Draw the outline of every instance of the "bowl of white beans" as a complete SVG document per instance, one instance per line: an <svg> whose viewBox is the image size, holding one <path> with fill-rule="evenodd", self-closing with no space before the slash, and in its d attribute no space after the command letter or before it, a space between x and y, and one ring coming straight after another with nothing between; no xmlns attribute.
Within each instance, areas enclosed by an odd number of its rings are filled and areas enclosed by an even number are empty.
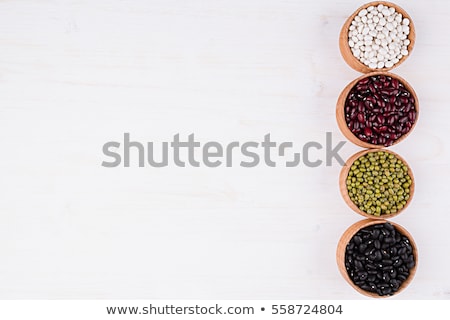
<svg viewBox="0 0 450 320"><path fill-rule="evenodd" d="M406 11L394 3L380 1L368 3L357 9L352 15L348 17L341 30L339 40L339 45L342 56L348 65L357 71L364 73L379 71L388 71L398 66L406 60L410 55L415 43L415 29L412 19Z"/></svg>

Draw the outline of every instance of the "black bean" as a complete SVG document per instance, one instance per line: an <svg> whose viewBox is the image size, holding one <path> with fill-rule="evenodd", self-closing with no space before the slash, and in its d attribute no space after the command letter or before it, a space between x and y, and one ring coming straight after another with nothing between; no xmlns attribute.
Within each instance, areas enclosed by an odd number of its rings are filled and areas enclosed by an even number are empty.
<svg viewBox="0 0 450 320"><path fill-rule="evenodd" d="M367 263L366 266L367 269L370 270L376 270L376 266L375 265L371 263Z"/></svg>
<svg viewBox="0 0 450 320"><path fill-rule="evenodd" d="M397 270L396 272L395 268L393 268L389 271L390 273L391 278L396 278L397 274Z"/></svg>
<svg viewBox="0 0 450 320"><path fill-rule="evenodd" d="M401 274L400 273L397 277L397 279L402 281L402 282L406 280L407 278L405 275Z"/></svg>
<svg viewBox="0 0 450 320"><path fill-rule="evenodd" d="M382 262L383 265L388 266L392 265L393 263L393 261L389 259L383 259Z"/></svg>
<svg viewBox="0 0 450 320"><path fill-rule="evenodd" d="M375 250L376 250L375 248L371 248L369 247L364 253L365 256L371 256L373 255Z"/></svg>
<svg viewBox="0 0 450 320"><path fill-rule="evenodd" d="M381 283L377 285L377 287L383 289L390 286L389 285L388 283Z"/></svg>
<svg viewBox="0 0 450 320"><path fill-rule="evenodd" d="M378 261L382 259L382 251L381 253L378 249L376 252L375 250L374 256L375 254L375 259L373 260Z"/></svg>
<svg viewBox="0 0 450 320"><path fill-rule="evenodd" d="M356 285L360 287L366 283L364 280L358 280L354 282Z"/></svg>
<svg viewBox="0 0 450 320"><path fill-rule="evenodd" d="M388 259L391 257L387 250L381 250L382 257Z"/></svg>
<svg viewBox="0 0 450 320"><path fill-rule="evenodd" d="M371 291L371 289L370 285L364 283L360 288L366 291Z"/></svg>
<svg viewBox="0 0 450 320"><path fill-rule="evenodd" d="M382 249L388 249L390 246L390 244L385 242L384 240L381 246Z"/></svg>
<svg viewBox="0 0 450 320"><path fill-rule="evenodd" d="M384 243L386 244L390 244L396 241L395 240L395 239L391 237L387 237L384 239Z"/></svg>
<svg viewBox="0 0 450 320"><path fill-rule="evenodd" d="M385 228L391 232L395 232L395 228L392 224L388 223L385 223L383 224L384 228Z"/></svg>
<svg viewBox="0 0 450 320"><path fill-rule="evenodd" d="M359 279L362 280L366 280L368 277L368 273L364 271L360 272L358 274Z"/></svg>
<svg viewBox="0 0 450 320"><path fill-rule="evenodd" d="M359 261L355 261L354 264L356 270L362 270L364 269L363 264Z"/></svg>
<svg viewBox="0 0 450 320"><path fill-rule="evenodd" d="M374 246L376 249L380 249L381 245L380 241L378 239L374 241Z"/></svg>
<svg viewBox="0 0 450 320"><path fill-rule="evenodd" d="M392 289L389 287L387 287L381 290L383 296L384 295L390 295L392 293Z"/></svg>
<svg viewBox="0 0 450 320"><path fill-rule="evenodd" d="M403 260L402 259L398 259L394 261L393 265L394 267L398 267L403 264Z"/></svg>
<svg viewBox="0 0 450 320"><path fill-rule="evenodd" d="M360 253L364 253L367 248L367 244L365 243L361 243L359 246L359 251Z"/></svg>
<svg viewBox="0 0 450 320"><path fill-rule="evenodd" d="M392 295L400 288L402 283L410 276L410 270L415 267L415 258L412 252L412 247L408 238L400 233L393 225L387 223L383 224L376 224L362 229L351 239L346 247L345 260L345 267L350 278L355 285L368 292L375 292L381 295Z"/></svg>

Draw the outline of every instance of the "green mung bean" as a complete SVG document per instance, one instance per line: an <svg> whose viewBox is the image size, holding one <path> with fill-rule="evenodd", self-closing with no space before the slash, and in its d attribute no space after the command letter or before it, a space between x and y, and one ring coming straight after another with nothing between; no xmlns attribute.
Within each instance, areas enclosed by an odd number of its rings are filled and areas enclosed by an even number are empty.
<svg viewBox="0 0 450 320"><path fill-rule="evenodd" d="M346 182L349 197L358 208L364 212L376 216L387 215L396 213L405 206L411 191L412 180L408 172L408 166L392 154L384 151L376 151L365 154L354 161L349 171Z"/></svg>

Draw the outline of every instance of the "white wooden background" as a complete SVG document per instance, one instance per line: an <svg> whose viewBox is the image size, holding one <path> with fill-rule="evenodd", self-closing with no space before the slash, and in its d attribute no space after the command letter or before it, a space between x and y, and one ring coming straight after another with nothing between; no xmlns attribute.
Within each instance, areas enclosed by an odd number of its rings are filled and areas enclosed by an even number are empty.
<svg viewBox="0 0 450 320"><path fill-rule="evenodd" d="M125 131L140 141L169 141L176 132L185 137L193 131L199 141L260 141L267 132L277 141L294 141L298 147L312 139L323 143L326 131L333 132L335 140L343 140L334 119L335 101L345 85L359 75L342 60L338 50L338 33L346 17L364 2L353 0L313 1L285 0L160 0L138 1L98 0L6 1L0 1L0 298L109 299L139 298L232 299L365 299L346 284L338 272L335 261L336 242L348 226L361 219L344 204L338 190L339 166L312 168L257 167L252 169L236 168L102 168L102 144L110 140L120 140ZM407 79L415 88L422 104L419 123L409 138L393 149L407 159L416 176L416 194L410 208L395 220L411 232L419 247L420 258L417 276L405 292L393 299L450 299L449 246L450 211L449 206L450 73L449 1L399 1L416 23L417 42L410 58L394 71ZM348 142L341 155L347 157L360 149Z"/></svg>

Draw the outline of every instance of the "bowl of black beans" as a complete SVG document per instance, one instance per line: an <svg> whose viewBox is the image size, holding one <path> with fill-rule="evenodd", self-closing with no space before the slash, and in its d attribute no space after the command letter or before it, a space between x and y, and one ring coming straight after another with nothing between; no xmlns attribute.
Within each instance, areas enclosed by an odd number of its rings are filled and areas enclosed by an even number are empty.
<svg viewBox="0 0 450 320"><path fill-rule="evenodd" d="M413 239L406 229L395 223L382 220L365 219L354 224L344 232L339 242L336 255L338 267L343 277L355 290L364 295L375 298L393 296L404 290L411 282L416 272L418 259L417 248Z"/></svg>
<svg viewBox="0 0 450 320"><path fill-rule="evenodd" d="M346 86L338 98L336 110L336 117L339 128L346 138L356 145L366 148L379 148L388 147L397 144L408 136L416 124L419 113L419 106L417 96L411 85L405 80L399 76L388 72L372 72L356 79Z"/></svg>

